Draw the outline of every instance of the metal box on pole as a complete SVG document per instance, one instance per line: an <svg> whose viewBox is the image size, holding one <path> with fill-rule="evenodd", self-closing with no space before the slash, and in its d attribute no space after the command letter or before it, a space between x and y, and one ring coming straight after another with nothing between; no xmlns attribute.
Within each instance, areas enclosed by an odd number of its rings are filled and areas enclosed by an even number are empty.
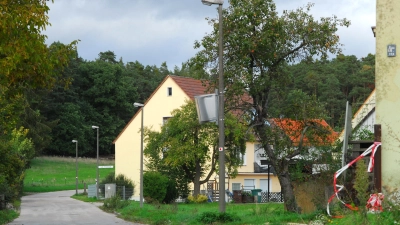
<svg viewBox="0 0 400 225"><path fill-rule="evenodd" d="M200 123L213 122L218 122L218 95L216 94L206 94L204 95L194 96L196 105L197 112L199 120Z"/></svg>

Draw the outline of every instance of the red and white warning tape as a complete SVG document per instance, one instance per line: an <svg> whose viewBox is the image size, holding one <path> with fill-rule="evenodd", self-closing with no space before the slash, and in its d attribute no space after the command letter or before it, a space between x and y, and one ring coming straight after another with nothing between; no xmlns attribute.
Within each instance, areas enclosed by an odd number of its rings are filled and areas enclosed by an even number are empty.
<svg viewBox="0 0 400 225"><path fill-rule="evenodd" d="M354 210L357 208L355 208L349 204L346 203L339 198L338 194L344 187L344 185L338 185L337 183L337 179L341 173L342 173L356 162L362 158L370 153L371 153L370 160L368 167L368 172L372 172L372 170L374 166L374 156L379 146L381 146L381 142L374 142L374 144L372 145L365 151L362 154L352 161L337 171L335 172L334 177L333 185L334 189L334 193L329 199L327 205L327 214L331 216L329 208L330 203L334 198L336 196L338 200L350 209Z"/></svg>

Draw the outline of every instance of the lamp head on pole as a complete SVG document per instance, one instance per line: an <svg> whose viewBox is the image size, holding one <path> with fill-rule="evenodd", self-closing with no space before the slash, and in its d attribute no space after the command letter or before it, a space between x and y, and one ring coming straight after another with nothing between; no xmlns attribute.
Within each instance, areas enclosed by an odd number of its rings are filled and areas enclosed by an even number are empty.
<svg viewBox="0 0 400 225"><path fill-rule="evenodd" d="M99 127L97 126L92 126L92 129L99 129Z"/></svg>
<svg viewBox="0 0 400 225"><path fill-rule="evenodd" d="M135 106L133 107L143 107L144 105L145 104L135 102L133 105Z"/></svg>
<svg viewBox="0 0 400 225"><path fill-rule="evenodd" d="M78 143L78 141L76 140L72 140L73 143Z"/></svg>
<svg viewBox="0 0 400 225"><path fill-rule="evenodd" d="M225 0L201 0L201 2L205 5L206 5L210 6L214 4L223 5L224 1Z"/></svg>

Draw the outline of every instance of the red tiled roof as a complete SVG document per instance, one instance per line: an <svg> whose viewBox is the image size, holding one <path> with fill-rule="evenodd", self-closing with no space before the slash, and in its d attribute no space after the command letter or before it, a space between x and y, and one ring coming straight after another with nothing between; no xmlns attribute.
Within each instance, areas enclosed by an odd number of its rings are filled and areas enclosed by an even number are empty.
<svg viewBox="0 0 400 225"><path fill-rule="evenodd" d="M194 100L194 96L196 96L206 94L207 87L206 86L201 80L198 80L193 78L177 76L170 75L169 77L171 77L178 86L188 95L190 99Z"/></svg>
<svg viewBox="0 0 400 225"><path fill-rule="evenodd" d="M302 132L306 126L310 123L315 123L323 128L327 132L324 134L321 134L325 132L316 133L314 134L318 136L314 138L314 143L318 143L322 145L326 144L330 144L334 142L338 135L327 123L324 119L314 119L306 121L300 121L286 118L280 119L276 118L272 119L272 123L277 126L284 131L284 132L291 140L295 144L299 144ZM304 136L303 143L309 145L309 141L307 137Z"/></svg>

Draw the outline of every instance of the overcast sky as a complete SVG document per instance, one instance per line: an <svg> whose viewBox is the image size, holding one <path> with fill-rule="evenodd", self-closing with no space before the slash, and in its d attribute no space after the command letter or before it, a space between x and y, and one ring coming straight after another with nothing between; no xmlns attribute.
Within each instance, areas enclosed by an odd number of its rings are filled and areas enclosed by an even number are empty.
<svg viewBox="0 0 400 225"><path fill-rule="evenodd" d="M95 60L100 52L111 50L117 55L117 59L122 58L124 62L138 61L144 65L153 65L160 66L165 60L170 70L176 65L180 67L182 63L195 55L196 51L193 47L194 40L201 40L203 36L211 31L211 27L204 18L209 17L214 18L218 17L217 6L208 6L202 5L200 0L55 0L55 3L49 3L50 10L49 15L49 20L52 25L44 32L48 37L47 43L51 44L55 41L66 43L79 39L78 50L80 57L87 60ZM309 2L316 3L311 12L316 18L325 17L334 15L351 20L351 26L338 31L345 55L355 55L359 58L365 56L369 53L375 53L375 41L371 29L375 24L375 0L275 0L279 14L284 10L291 10L305 5ZM223 7L227 7L226 1Z"/></svg>

